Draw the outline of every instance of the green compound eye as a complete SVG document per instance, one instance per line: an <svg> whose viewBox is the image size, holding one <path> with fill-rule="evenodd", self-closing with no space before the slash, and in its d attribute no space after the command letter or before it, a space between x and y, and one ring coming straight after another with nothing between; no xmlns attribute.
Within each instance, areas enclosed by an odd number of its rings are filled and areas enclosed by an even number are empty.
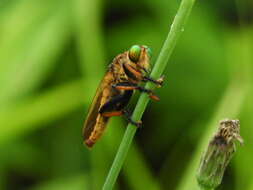
<svg viewBox="0 0 253 190"><path fill-rule="evenodd" d="M140 57L141 51L141 47L138 45L134 45L130 48L129 53L129 58L134 62L138 62L138 61Z"/></svg>
<svg viewBox="0 0 253 190"><path fill-rule="evenodd" d="M152 52L151 48L147 47L149 46L144 45L143 47L145 48L149 57L151 58L153 53Z"/></svg>

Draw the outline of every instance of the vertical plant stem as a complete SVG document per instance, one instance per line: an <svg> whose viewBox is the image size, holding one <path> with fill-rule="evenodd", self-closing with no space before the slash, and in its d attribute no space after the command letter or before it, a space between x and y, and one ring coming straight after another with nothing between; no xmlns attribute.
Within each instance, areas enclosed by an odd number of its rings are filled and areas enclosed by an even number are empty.
<svg viewBox="0 0 253 190"><path fill-rule="evenodd" d="M163 72L167 64L169 58L177 42L177 41L184 29L185 23L189 15L194 4L195 0L182 0L178 11L171 26L171 28L162 48L160 54L152 71L151 76L153 78L158 78ZM132 141L136 132L136 127L129 123L125 133L117 153L108 175L104 184L103 190L111 190L115 183L123 164ZM132 119L136 121L140 120L147 105L149 101L147 94L142 93L137 103L137 105L133 113ZM151 83L147 83L146 88L150 89L153 87Z"/></svg>

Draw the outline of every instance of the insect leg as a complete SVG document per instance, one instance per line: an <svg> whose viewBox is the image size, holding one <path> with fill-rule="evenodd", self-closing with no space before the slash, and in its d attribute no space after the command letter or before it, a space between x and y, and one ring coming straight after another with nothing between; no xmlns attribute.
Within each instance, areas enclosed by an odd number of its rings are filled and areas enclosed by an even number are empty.
<svg viewBox="0 0 253 190"><path fill-rule="evenodd" d="M133 83L129 82L119 82L119 83L112 85L112 87L118 90L127 90L125 91L132 90L136 90L140 87L139 86Z"/></svg>
<svg viewBox="0 0 253 190"><path fill-rule="evenodd" d="M128 103L132 95L133 91L126 91L122 94L119 94L113 97L108 101L100 108L99 113L106 117L117 116L123 115L124 113L122 111L124 108Z"/></svg>
<svg viewBox="0 0 253 190"><path fill-rule="evenodd" d="M105 112L101 113L104 117L110 117L115 116L119 116L123 115L123 112L121 111L113 111L109 112Z"/></svg>
<svg viewBox="0 0 253 190"><path fill-rule="evenodd" d="M163 76L156 80L150 77L146 76L143 77L143 82L147 82L148 81L153 83L157 85L159 86L157 87L161 87L163 85L164 77L165 76Z"/></svg>
<svg viewBox="0 0 253 190"><path fill-rule="evenodd" d="M99 113L106 117L119 116L123 115L129 123L130 123L138 127L140 127L142 123L141 121L136 122L131 119L130 113L126 110L124 109L131 97L133 91L128 90L122 94L116 96L107 102L100 108Z"/></svg>
<svg viewBox="0 0 253 190"><path fill-rule="evenodd" d="M131 119L131 115L128 110L124 109L123 112L124 115L127 121L132 124L136 126L137 127L141 127L142 126L142 122L140 121L138 121L136 122Z"/></svg>
<svg viewBox="0 0 253 190"><path fill-rule="evenodd" d="M156 80L148 76L143 76L143 74L139 71L132 67L130 64L126 63L124 64L123 65L124 70L128 77L133 78L131 79L137 80L139 79L143 81L144 82L150 81L151 82L157 85L159 86L157 87L161 87L163 83L164 79L164 76L163 76Z"/></svg>
<svg viewBox="0 0 253 190"><path fill-rule="evenodd" d="M140 92L144 92L150 95L149 96L149 97L154 100L158 101L160 100L158 96L154 94L155 93L151 90L145 88L141 86L139 86L133 83L127 82L120 82L122 83L118 83L112 86L115 87L113 88L120 90L124 90L128 91L129 90L139 90Z"/></svg>
<svg viewBox="0 0 253 190"><path fill-rule="evenodd" d="M123 115L127 121L128 122L136 126L137 127L141 127L142 123L141 121L136 122L131 119L131 117L130 113L126 110L125 109L120 111L119 111L103 112L102 115L106 117L119 116Z"/></svg>
<svg viewBox="0 0 253 190"><path fill-rule="evenodd" d="M126 63L124 65L123 63L123 68L125 72L128 77L134 80L142 80L143 76L143 74L139 71L132 67L130 64Z"/></svg>
<svg viewBox="0 0 253 190"><path fill-rule="evenodd" d="M149 94L149 97L154 100L157 101L161 100L160 99L157 95L155 95L153 91L145 88L141 86L138 86L138 90L141 92L143 92Z"/></svg>

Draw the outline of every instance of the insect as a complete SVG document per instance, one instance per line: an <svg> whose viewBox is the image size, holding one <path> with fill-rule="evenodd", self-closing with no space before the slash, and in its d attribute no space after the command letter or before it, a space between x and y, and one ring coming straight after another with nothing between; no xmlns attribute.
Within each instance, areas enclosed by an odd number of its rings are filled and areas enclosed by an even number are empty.
<svg viewBox="0 0 253 190"><path fill-rule="evenodd" d="M163 76L157 80L150 78L148 75L150 71L150 67L151 49L146 46L133 45L129 50L115 57L113 61L109 66L107 71L98 88L96 94L90 107L88 113L86 120L84 124L83 133L84 142L88 147L92 147L102 135L106 127L106 125L110 117L124 115L129 122L137 126L141 126L141 121L137 122L132 121L129 113L125 108L130 100L134 90L147 93L151 99L156 100L160 99L154 94L152 90L146 89L138 84L141 82L145 82L149 81L155 84L159 87L163 84Z"/></svg>

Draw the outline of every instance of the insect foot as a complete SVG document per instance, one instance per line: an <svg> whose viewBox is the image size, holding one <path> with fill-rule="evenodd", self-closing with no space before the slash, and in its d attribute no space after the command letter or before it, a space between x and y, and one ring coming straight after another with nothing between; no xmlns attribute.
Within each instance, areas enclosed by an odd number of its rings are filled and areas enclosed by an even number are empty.
<svg viewBox="0 0 253 190"><path fill-rule="evenodd" d="M143 125L142 121L136 121L136 122L131 119L130 118L129 123L130 123L134 125L138 128L142 127Z"/></svg>
<svg viewBox="0 0 253 190"><path fill-rule="evenodd" d="M123 113L125 117L128 122L134 125L138 128L139 128L143 125L142 122L143 121L134 121L132 120L130 112L127 110L123 110Z"/></svg>
<svg viewBox="0 0 253 190"><path fill-rule="evenodd" d="M162 76L158 79L157 78L157 83L159 88L163 86L163 84L165 76L164 75Z"/></svg>

